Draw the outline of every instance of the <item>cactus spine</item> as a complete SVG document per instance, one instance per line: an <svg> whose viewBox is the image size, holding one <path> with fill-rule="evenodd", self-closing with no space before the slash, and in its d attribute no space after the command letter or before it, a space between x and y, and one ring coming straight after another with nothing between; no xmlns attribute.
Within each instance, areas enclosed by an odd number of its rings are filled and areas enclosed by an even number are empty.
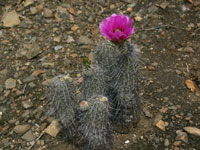
<svg viewBox="0 0 200 150"><path fill-rule="evenodd" d="M109 84L107 92L107 95L114 108L113 114L116 120L119 120L126 124L132 121L137 122L139 118L140 103L138 90L139 72L139 60L134 47L133 45L127 42L120 44L115 44L108 41L105 41L96 47L96 57L97 63L103 70L104 74L110 77L107 81Z"/></svg>
<svg viewBox="0 0 200 150"><path fill-rule="evenodd" d="M139 60L133 45L127 42L119 44L115 44L109 41L105 41L96 47L96 63L88 67L83 76L83 80L79 88L81 94L78 101L76 90L69 77L64 75L61 75L54 77L47 93L47 97L51 102L51 108L48 113L55 116L60 122L63 127L65 135L68 139L74 138L74 133L79 133L85 143L84 150L112 150L112 131L110 123L110 119L112 118L123 125L128 125L132 122L137 123L139 119L140 106L139 91L139 86L138 84L140 79L139 68ZM79 107L77 102L81 100Z"/></svg>
<svg viewBox="0 0 200 150"><path fill-rule="evenodd" d="M82 101L80 104L80 108L81 112L79 118L80 118L79 123L80 125L78 130L79 130L81 134L83 139L85 139L85 145L84 150L96 150L105 149L107 150L112 149L111 129L110 124L109 117L110 119L109 105L108 98L101 95L95 95L90 98L86 101Z"/></svg>
<svg viewBox="0 0 200 150"><path fill-rule="evenodd" d="M118 60L117 66L119 67L115 69L116 78L114 88L117 92L117 94L116 98L114 101L115 105L116 103L116 108L118 108L118 115L119 119L123 121L126 125L127 123L132 121L136 123L138 122L139 118L140 105L139 94L139 62L135 49L133 45L127 42L125 46L126 52L121 55Z"/></svg>
<svg viewBox="0 0 200 150"><path fill-rule="evenodd" d="M90 98L94 95L105 95L107 87L107 83L106 82L108 77L106 76L101 68L97 66L90 68L90 70L85 71L83 77L83 81L80 86L80 90L83 95L83 98L84 100Z"/></svg>
<svg viewBox="0 0 200 150"><path fill-rule="evenodd" d="M71 139L73 136L75 130L74 130L76 125L75 121L75 115L77 107L77 99L75 94L76 91L74 86L71 81L71 79L69 76L63 75L59 75L55 77L54 77L48 89L47 95L47 99L50 101L51 105L51 107L49 111L48 110L48 115L52 115L60 122L63 127L64 134L65 137Z"/></svg>

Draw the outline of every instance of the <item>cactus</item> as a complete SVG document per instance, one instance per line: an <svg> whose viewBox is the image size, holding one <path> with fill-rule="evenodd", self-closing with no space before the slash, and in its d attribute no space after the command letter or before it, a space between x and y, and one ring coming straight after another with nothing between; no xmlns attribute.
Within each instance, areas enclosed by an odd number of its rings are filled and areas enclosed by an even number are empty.
<svg viewBox="0 0 200 150"><path fill-rule="evenodd" d="M50 109L47 113L49 115L53 115L61 124L63 128L65 138L70 139L73 137L75 129L76 129L76 124L75 115L78 104L76 97L76 91L74 86L71 81L71 79L69 76L63 75L58 75L52 79L52 81L49 87L46 96L47 94L47 99L49 100L51 104L51 108Z"/></svg>
<svg viewBox="0 0 200 150"><path fill-rule="evenodd" d="M140 103L138 90L139 86L138 84L140 75L139 72L139 60L134 47L133 45L127 42L123 43L115 44L108 41L105 41L97 46L96 49L96 56L97 64L101 66L105 75L110 77L107 81L108 85L107 92L106 96L108 96L111 103L114 108L113 114L115 118L116 119L122 121L122 123L127 123L131 121L137 122L139 118Z"/></svg>
<svg viewBox="0 0 200 150"><path fill-rule="evenodd" d="M98 150L103 149L108 150L112 149L112 140L111 129L109 120L110 116L108 98L100 95L96 95L98 96L93 96L86 101L82 101L80 104L80 112L81 110L79 117L79 130L82 136L82 139L85 139L85 143L84 150Z"/></svg>
<svg viewBox="0 0 200 150"><path fill-rule="evenodd" d="M112 78L113 76L112 71L117 67L116 64L118 60L116 59L120 54L120 52L119 47L110 41L106 41L108 40L104 41L98 44L95 49L95 56L97 63L102 69L104 73L105 74Z"/></svg>
<svg viewBox="0 0 200 150"><path fill-rule="evenodd" d="M91 66L91 68L90 69L85 71L83 77L83 81L80 86L80 90L83 96L84 101L85 100L93 96L94 95L105 95L107 87L107 85L106 81L108 77L104 74L101 68L97 66Z"/></svg>
<svg viewBox="0 0 200 150"><path fill-rule="evenodd" d="M118 66L115 71L116 76L115 77L115 83L114 88L117 92L117 95L115 100L114 101L115 104L117 109L119 120L120 120L126 124L127 124L132 121L136 124L139 120L140 103L139 94L139 81L140 77L139 68L139 61L138 59L133 45L127 42L126 46L127 52L121 55L119 59L117 64Z"/></svg>

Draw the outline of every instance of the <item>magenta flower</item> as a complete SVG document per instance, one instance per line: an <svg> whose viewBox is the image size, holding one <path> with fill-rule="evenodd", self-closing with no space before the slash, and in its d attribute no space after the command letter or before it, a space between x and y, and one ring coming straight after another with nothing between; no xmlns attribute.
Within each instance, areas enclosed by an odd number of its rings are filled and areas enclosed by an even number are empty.
<svg viewBox="0 0 200 150"><path fill-rule="evenodd" d="M131 36L135 31L135 29L132 25L133 20L127 16L122 14L118 15L116 14L112 14L111 16L103 20L100 25L100 30L101 34L105 36L108 39L114 42L121 42L125 40Z"/></svg>

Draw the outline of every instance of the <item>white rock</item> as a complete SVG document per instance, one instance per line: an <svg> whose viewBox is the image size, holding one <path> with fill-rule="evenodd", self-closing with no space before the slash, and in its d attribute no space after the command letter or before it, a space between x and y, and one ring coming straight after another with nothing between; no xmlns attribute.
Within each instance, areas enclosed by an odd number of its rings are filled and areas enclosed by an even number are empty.
<svg viewBox="0 0 200 150"><path fill-rule="evenodd" d="M78 44L81 45L88 45L92 44L92 40L90 39L86 36L80 36L78 40Z"/></svg>
<svg viewBox="0 0 200 150"><path fill-rule="evenodd" d="M125 143L126 144L130 143L130 141L128 140L126 140Z"/></svg>
<svg viewBox="0 0 200 150"><path fill-rule="evenodd" d="M36 7L31 7L30 10L32 14L36 14L38 11Z"/></svg>
<svg viewBox="0 0 200 150"><path fill-rule="evenodd" d="M193 135L200 136L200 129L199 129L195 127L184 127L184 130L188 133Z"/></svg>
<svg viewBox="0 0 200 150"><path fill-rule="evenodd" d="M8 27L12 27L16 25L20 24L20 20L18 15L16 11L14 9L13 11L7 12L4 13L2 19L3 22L3 26Z"/></svg>
<svg viewBox="0 0 200 150"><path fill-rule="evenodd" d="M55 51L59 50L63 48L63 46L59 45L54 48Z"/></svg>
<svg viewBox="0 0 200 150"><path fill-rule="evenodd" d="M34 3L34 0L26 0L24 3L24 7L26 7Z"/></svg>
<svg viewBox="0 0 200 150"><path fill-rule="evenodd" d="M49 18L49 17L53 17L53 13L52 10L48 9L49 8L44 8L44 17Z"/></svg>
<svg viewBox="0 0 200 150"><path fill-rule="evenodd" d="M53 120L51 123L45 130L46 133L54 137L56 137L56 136L59 132L61 130L61 126L58 122L57 120Z"/></svg>
<svg viewBox="0 0 200 150"><path fill-rule="evenodd" d="M27 101L22 101L22 104L25 109L31 108L33 105L33 103L29 100Z"/></svg>
<svg viewBox="0 0 200 150"><path fill-rule="evenodd" d="M5 81L5 85L6 89L11 89L16 87L16 80L11 78L10 78Z"/></svg>
<svg viewBox="0 0 200 150"><path fill-rule="evenodd" d="M15 126L13 130L15 133L22 134L26 132L26 131L30 129L30 125L26 124L24 125L19 125Z"/></svg>
<svg viewBox="0 0 200 150"><path fill-rule="evenodd" d="M67 43L75 42L74 41L74 40L72 36L68 36Z"/></svg>

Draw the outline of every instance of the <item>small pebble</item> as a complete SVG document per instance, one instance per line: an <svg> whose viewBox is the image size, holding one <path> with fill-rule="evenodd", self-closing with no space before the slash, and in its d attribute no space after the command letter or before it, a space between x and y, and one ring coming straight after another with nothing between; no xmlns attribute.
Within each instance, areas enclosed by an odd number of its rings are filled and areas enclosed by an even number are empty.
<svg viewBox="0 0 200 150"><path fill-rule="evenodd" d="M130 143L130 141L128 140L126 140L125 143L126 144Z"/></svg>

